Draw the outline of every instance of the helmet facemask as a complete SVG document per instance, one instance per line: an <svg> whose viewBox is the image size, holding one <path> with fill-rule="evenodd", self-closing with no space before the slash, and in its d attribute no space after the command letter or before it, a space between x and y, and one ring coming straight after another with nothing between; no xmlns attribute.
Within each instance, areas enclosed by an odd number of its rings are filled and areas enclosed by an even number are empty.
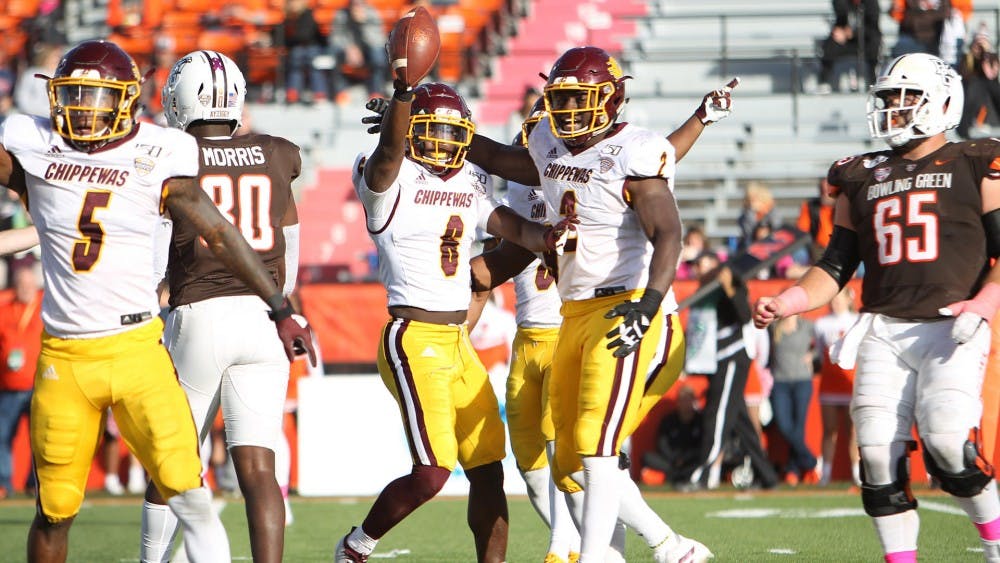
<svg viewBox="0 0 1000 563"><path fill-rule="evenodd" d="M53 126L56 132L74 146L89 152L97 149L111 141L128 135L134 127L133 105L139 96L140 88L138 81L120 81L80 76L51 78L48 82L48 88Z"/></svg>
<svg viewBox="0 0 1000 563"><path fill-rule="evenodd" d="M604 132L612 126L617 116L609 116L607 111L608 103L618 90L613 82L604 82L595 84L579 83L572 77L566 77L546 86L544 90L545 110L549 113L551 130L555 136L572 145L583 144L593 136Z"/></svg>
<svg viewBox="0 0 1000 563"><path fill-rule="evenodd" d="M521 129L521 133L518 139L522 146L527 147L530 134L545 115L545 99L541 98L535 102L528 117L522 122Z"/></svg>
<svg viewBox="0 0 1000 563"><path fill-rule="evenodd" d="M455 110L440 108L433 113L411 115L409 130L406 137L409 148L409 155L411 159L422 164L434 174L443 174L452 169L460 168L463 164L476 127L470 120L463 117Z"/></svg>

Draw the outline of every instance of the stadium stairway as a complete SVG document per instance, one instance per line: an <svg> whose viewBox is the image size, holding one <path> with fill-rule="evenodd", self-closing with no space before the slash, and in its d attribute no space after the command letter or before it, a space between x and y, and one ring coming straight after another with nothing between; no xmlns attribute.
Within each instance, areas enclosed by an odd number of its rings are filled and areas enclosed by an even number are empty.
<svg viewBox="0 0 1000 563"><path fill-rule="evenodd" d="M573 6L574 11L567 11L567 3L563 0L538 0L533 2L528 16L520 23L518 34L509 40L508 53L494 60L494 71L482 88L483 97L476 121L488 124L502 124L519 105L524 89L529 86L542 87L543 81L537 74L548 71L555 60L565 50L574 46L589 44L599 46L614 53L622 49L622 40L636 33L636 18L646 15L647 5L637 0L594 0L579 2Z"/></svg>

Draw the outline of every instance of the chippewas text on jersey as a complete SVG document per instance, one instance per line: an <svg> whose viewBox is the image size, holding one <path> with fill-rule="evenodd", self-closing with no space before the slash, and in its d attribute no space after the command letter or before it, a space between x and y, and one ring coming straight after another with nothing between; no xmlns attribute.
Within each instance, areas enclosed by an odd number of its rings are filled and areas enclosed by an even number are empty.
<svg viewBox="0 0 1000 563"><path fill-rule="evenodd" d="M16 115L2 123L2 144L24 166L29 210L39 234L46 291L42 303L42 316L47 332L61 338L87 338L105 336L131 329L155 316L159 310L153 259L154 231L159 228L164 182L173 177L194 177L199 169L196 140L185 132L145 123L139 124L130 136L92 153L79 152L52 131L50 119Z"/></svg>
<svg viewBox="0 0 1000 563"><path fill-rule="evenodd" d="M367 230L378 251L380 280L386 289L389 306L409 306L431 311L467 311L471 299L470 272L471 247L478 229L485 231L488 218L497 205L491 198L492 185L490 177L480 168L468 162L452 173L442 177L437 176L409 158L403 159L396 179L386 191L378 193L369 189L364 178L365 155L359 155L355 163L352 180L357 194L365 209Z"/></svg>
<svg viewBox="0 0 1000 563"><path fill-rule="evenodd" d="M675 149L664 137L654 132L629 124L618 124L599 142L579 152L572 152L552 132L548 118L544 118L534 129L529 138L529 151L539 174L542 194L547 205L548 221L553 223L572 214L579 218L579 223L569 236L563 253L558 259L558 290L563 302L589 299L646 287L653 247L641 226L628 193L629 182L658 178L663 180L664 189L673 190L675 170ZM677 309L674 295L670 290L663 301L663 310L668 313Z"/></svg>
<svg viewBox="0 0 1000 563"><path fill-rule="evenodd" d="M992 139L947 144L933 153L917 160L907 160L887 150L848 157L834 163L828 174L829 183L850 201L850 216L859 238L861 255L865 268L862 290L863 310L906 319L931 319L940 317L938 309L956 301L968 299L978 291L989 265L986 253L986 236L981 222L982 206L980 188L983 178L1000 178L1000 143Z"/></svg>
<svg viewBox="0 0 1000 563"><path fill-rule="evenodd" d="M290 184L301 172L300 148L285 139L262 134L252 134L228 139L198 139L201 164L197 182L216 205L220 213L236 227L254 250L258 253L278 287L282 287L285 242L281 223L289 207L295 205ZM170 289L170 305L174 307L216 297L255 294L217 259L189 221L175 218L168 265L168 278Z"/></svg>

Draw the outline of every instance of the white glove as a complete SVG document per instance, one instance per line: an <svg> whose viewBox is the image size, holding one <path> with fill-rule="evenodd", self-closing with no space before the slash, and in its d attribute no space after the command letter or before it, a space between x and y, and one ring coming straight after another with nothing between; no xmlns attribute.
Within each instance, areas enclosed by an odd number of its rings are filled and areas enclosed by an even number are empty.
<svg viewBox="0 0 1000 563"><path fill-rule="evenodd" d="M980 326L986 322L984 318L975 312L966 311L959 314L955 318L951 332L951 338L958 344L963 344L971 340ZM939 313L948 316L953 316L953 312L947 308L940 308Z"/></svg>
<svg viewBox="0 0 1000 563"><path fill-rule="evenodd" d="M740 82L739 78L735 77L723 87L706 94L695 113L701 122L706 125L719 121L729 116L732 110L733 105L731 97L731 92Z"/></svg>

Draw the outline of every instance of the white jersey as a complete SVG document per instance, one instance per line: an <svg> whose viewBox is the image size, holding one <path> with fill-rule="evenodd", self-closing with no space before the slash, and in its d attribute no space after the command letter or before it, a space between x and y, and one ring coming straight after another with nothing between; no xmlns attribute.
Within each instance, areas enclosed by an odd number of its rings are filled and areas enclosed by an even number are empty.
<svg viewBox="0 0 1000 563"><path fill-rule="evenodd" d="M380 280L387 290L389 306L409 306L431 311L460 311L468 309L471 298L470 258L472 244L476 237L477 228L485 230L488 219L497 205L491 198L493 181L482 169L468 162L447 179L436 176L414 161L404 157L398 176L389 189L382 193L373 192L366 185L363 172L365 156L359 155L354 164L353 183L366 212L368 231L378 250Z"/></svg>
<svg viewBox="0 0 1000 563"><path fill-rule="evenodd" d="M160 209L164 182L173 176L196 176L199 168L196 140L185 132L142 123L133 136L115 147L89 154L74 149L52 130L49 118L14 115L3 122L0 140L7 151L14 155L25 169L29 210L39 234L45 289L41 315L47 332L60 338L87 338L119 333L149 321L159 313L154 270L154 233L160 226Z"/></svg>
<svg viewBox="0 0 1000 563"><path fill-rule="evenodd" d="M561 300L555 284L555 279L552 273L539 258L514 277L516 301L515 312L518 327L537 328L558 327L562 320L560 312ZM508 182L505 204L521 216L543 224L552 222L547 220L547 209L540 187L527 186L513 182Z"/></svg>
<svg viewBox="0 0 1000 563"><path fill-rule="evenodd" d="M637 215L626 200L626 186L629 179L664 178L670 189L674 190L675 150L665 138L653 132L628 124L620 125L597 144L575 155L552 133L547 116L533 130L529 139L529 149L539 174L551 221L575 211L580 221L558 261L559 291L563 301L584 300L646 287L653 247L641 227ZM671 287L661 304L663 313L675 312L677 304Z"/></svg>

